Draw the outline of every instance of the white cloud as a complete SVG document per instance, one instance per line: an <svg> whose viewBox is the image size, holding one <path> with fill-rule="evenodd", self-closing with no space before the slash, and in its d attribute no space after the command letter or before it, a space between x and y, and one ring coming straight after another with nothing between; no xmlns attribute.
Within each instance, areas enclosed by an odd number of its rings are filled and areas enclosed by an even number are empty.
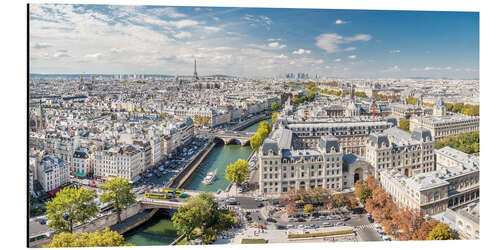
<svg viewBox="0 0 500 250"><path fill-rule="evenodd" d="M344 49L346 51L352 51L356 50L356 47L349 47Z"/></svg>
<svg viewBox="0 0 500 250"><path fill-rule="evenodd" d="M195 26L199 24L197 21L188 19L183 19L185 20L173 21L167 22L171 25L176 27L177 28L183 28L188 27Z"/></svg>
<svg viewBox="0 0 500 250"><path fill-rule="evenodd" d="M394 54L400 53L400 50L390 50L389 53Z"/></svg>
<svg viewBox="0 0 500 250"><path fill-rule="evenodd" d="M53 57L57 58L70 57L70 55L63 50L64 51L58 51L55 53L54 53Z"/></svg>
<svg viewBox="0 0 500 250"><path fill-rule="evenodd" d="M47 48L52 47L52 45L47 43L40 42L38 43L34 43L36 44L32 45L32 48L39 49Z"/></svg>
<svg viewBox="0 0 500 250"><path fill-rule="evenodd" d="M95 53L93 54L88 54L83 57L87 58L96 59L102 57L102 53Z"/></svg>
<svg viewBox="0 0 500 250"><path fill-rule="evenodd" d="M297 50L292 52L292 54L302 55L303 54L309 54L312 52L309 50L305 50L301 48Z"/></svg>
<svg viewBox="0 0 500 250"><path fill-rule="evenodd" d="M286 47L287 47L287 46L283 44L279 44L278 42L271 42L273 43L269 43L268 46L272 48L282 49Z"/></svg>
<svg viewBox="0 0 500 250"><path fill-rule="evenodd" d="M363 41L368 41L372 39L371 35L367 34L358 34L353 37L347 37L344 39L346 42Z"/></svg>
<svg viewBox="0 0 500 250"><path fill-rule="evenodd" d="M337 19L335 23L338 24L344 24L347 22L340 19Z"/></svg>
<svg viewBox="0 0 500 250"><path fill-rule="evenodd" d="M337 52L339 49L339 45L342 44L358 41L368 41L372 39L371 35L367 34L358 34L352 37L344 37L335 33L325 33L316 37L316 46L328 52L329 53Z"/></svg>
<svg viewBox="0 0 500 250"><path fill-rule="evenodd" d="M182 13L176 12L178 11L174 8L168 7L160 7L162 8L157 8L151 9L148 11L156 15L161 16L166 16L170 18L179 18L186 17L186 15Z"/></svg>
<svg viewBox="0 0 500 250"><path fill-rule="evenodd" d="M189 32L183 31L179 33L174 35L175 38L180 39L189 38L193 35Z"/></svg>
<svg viewBox="0 0 500 250"><path fill-rule="evenodd" d="M453 70L453 68L449 66L443 67L426 66L422 68L412 68L411 71L446 71Z"/></svg>
<svg viewBox="0 0 500 250"><path fill-rule="evenodd" d="M270 42L275 41L281 41L281 38L271 38L267 39L267 41L272 41Z"/></svg>
<svg viewBox="0 0 500 250"><path fill-rule="evenodd" d="M214 26L205 26L204 29L209 32L217 32L221 30L222 30L222 28Z"/></svg>
<svg viewBox="0 0 500 250"><path fill-rule="evenodd" d="M278 55L280 56L275 56L275 58L280 59L288 59L288 57L283 54Z"/></svg>
<svg viewBox="0 0 500 250"><path fill-rule="evenodd" d="M335 62L340 62L341 60L342 59L339 58L335 59Z"/></svg>
<svg viewBox="0 0 500 250"><path fill-rule="evenodd" d="M316 38L316 46L328 52L329 53L335 52L338 50L338 46L342 41L343 37L334 33L330 33L332 34L322 34L317 37Z"/></svg>
<svg viewBox="0 0 500 250"><path fill-rule="evenodd" d="M355 55L351 55L347 57L350 59L356 59L357 56Z"/></svg>
<svg viewBox="0 0 500 250"><path fill-rule="evenodd" d="M244 20L250 22L250 25L255 27L256 26L260 25L265 27L269 30L270 27L268 27L272 24L272 20L269 17L265 16L256 16L247 14L239 19Z"/></svg>
<svg viewBox="0 0 500 250"><path fill-rule="evenodd" d="M393 66L382 71L383 72L387 72L385 73L392 72L396 72L400 71L400 70L399 66L395 65Z"/></svg>

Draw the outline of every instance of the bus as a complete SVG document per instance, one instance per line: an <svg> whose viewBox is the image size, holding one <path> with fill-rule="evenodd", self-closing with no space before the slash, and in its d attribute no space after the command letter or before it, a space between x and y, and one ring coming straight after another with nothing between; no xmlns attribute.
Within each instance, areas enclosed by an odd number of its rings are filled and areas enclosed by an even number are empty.
<svg viewBox="0 0 500 250"><path fill-rule="evenodd" d="M182 191L173 189L174 190L170 189L166 189L162 191L170 195L175 194L175 197L185 198L188 197L188 194L187 194Z"/></svg>
<svg viewBox="0 0 500 250"><path fill-rule="evenodd" d="M149 192L144 195L148 198L157 199L167 199L172 198L172 194L169 194L165 192Z"/></svg>

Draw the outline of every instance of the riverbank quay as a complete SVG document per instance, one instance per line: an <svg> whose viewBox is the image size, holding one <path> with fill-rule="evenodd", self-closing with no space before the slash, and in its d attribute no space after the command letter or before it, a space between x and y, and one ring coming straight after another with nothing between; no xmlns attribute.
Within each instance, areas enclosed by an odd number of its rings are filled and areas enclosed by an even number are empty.
<svg viewBox="0 0 500 250"><path fill-rule="evenodd" d="M187 179L194 171L193 169L196 169L203 160L212 150L216 144L214 141L213 141L208 144L194 156L188 164L175 176L167 183L167 187L172 188L180 188L184 184Z"/></svg>

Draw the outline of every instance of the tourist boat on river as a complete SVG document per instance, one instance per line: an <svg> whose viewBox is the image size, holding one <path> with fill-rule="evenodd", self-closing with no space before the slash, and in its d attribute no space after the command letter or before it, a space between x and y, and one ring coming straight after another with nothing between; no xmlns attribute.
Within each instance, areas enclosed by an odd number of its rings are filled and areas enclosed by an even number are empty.
<svg viewBox="0 0 500 250"><path fill-rule="evenodd" d="M206 177L204 178L202 182L205 184L211 184L215 181L216 175L216 171L212 172L207 173Z"/></svg>

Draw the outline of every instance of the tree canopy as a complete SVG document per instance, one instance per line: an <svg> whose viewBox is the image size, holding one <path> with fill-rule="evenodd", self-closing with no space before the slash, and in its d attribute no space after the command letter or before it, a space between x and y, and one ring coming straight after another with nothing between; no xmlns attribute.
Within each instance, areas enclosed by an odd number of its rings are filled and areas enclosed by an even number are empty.
<svg viewBox="0 0 500 250"><path fill-rule="evenodd" d="M476 132L460 134L455 136L451 136L447 137L443 140L439 141L435 143L435 149L439 149L448 146L455 149L459 150L468 154L475 153L479 152L479 141L480 139L479 132Z"/></svg>
<svg viewBox="0 0 500 250"><path fill-rule="evenodd" d="M306 204L304 207L304 212L307 213L312 213L314 210L314 206L311 204Z"/></svg>
<svg viewBox="0 0 500 250"><path fill-rule="evenodd" d="M436 225L429 234L427 238L427 240L454 240L455 238L453 232L449 226L447 224L443 223L440 223Z"/></svg>
<svg viewBox="0 0 500 250"><path fill-rule="evenodd" d="M256 132L250 139L250 145L253 150L258 150L258 149L263 143L263 142L268 135L272 129L271 125L266 121L264 121L259 123L259 126Z"/></svg>
<svg viewBox="0 0 500 250"><path fill-rule="evenodd" d="M279 112L274 112L272 116L272 122L271 122L273 126L274 126L274 125L279 114Z"/></svg>
<svg viewBox="0 0 500 250"><path fill-rule="evenodd" d="M246 160L240 159L239 158L236 162L227 166L226 169L225 175L227 180L235 183L239 185L243 182L248 175L249 173L249 164Z"/></svg>
<svg viewBox="0 0 500 250"><path fill-rule="evenodd" d="M46 203L47 207L46 209L49 222L48 226L53 229L62 232L67 232L72 233L74 224L79 223L84 223L97 214L98 210L96 203L92 200L96 197L89 189L67 187L58 192L54 198Z"/></svg>
<svg viewBox="0 0 500 250"><path fill-rule="evenodd" d="M106 230L96 231L91 233L87 233L75 234L65 232L58 234L54 236L51 243L43 247L48 248L55 248L70 247L74 248L79 247L104 247L127 246L134 246L130 243L126 243L124 237L116 231L112 231L108 228L104 229Z"/></svg>
<svg viewBox="0 0 500 250"><path fill-rule="evenodd" d="M200 233L204 243L209 243L215 240L216 232L220 232L228 229L236 222L236 218L232 212L224 210L219 210L217 202L214 201L214 196L207 193L203 193L199 195L189 198L186 205L181 206L172 218L174 225L177 229L179 235L184 234L190 240L195 238Z"/></svg>
<svg viewBox="0 0 500 250"><path fill-rule="evenodd" d="M399 127L403 130L409 133L410 133L410 122L407 118L406 120L401 120L399 123Z"/></svg>
<svg viewBox="0 0 500 250"><path fill-rule="evenodd" d="M132 192L133 186L129 184L129 180L118 177L116 177L107 180L101 187L106 192L101 195L100 199L102 203L111 202L113 206L117 211L118 221L121 224L121 210L127 206L132 205L135 201L135 194Z"/></svg>
<svg viewBox="0 0 500 250"><path fill-rule="evenodd" d="M277 102L273 102L271 105L271 107L273 111L277 111L280 107L280 106Z"/></svg>

